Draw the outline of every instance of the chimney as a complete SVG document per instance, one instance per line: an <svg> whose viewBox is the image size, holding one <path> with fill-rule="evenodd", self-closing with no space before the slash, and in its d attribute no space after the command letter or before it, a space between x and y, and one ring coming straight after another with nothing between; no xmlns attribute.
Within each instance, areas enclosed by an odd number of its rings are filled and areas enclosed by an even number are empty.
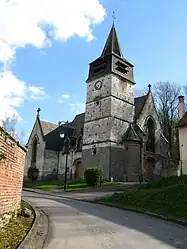
<svg viewBox="0 0 187 249"><path fill-rule="evenodd" d="M179 99L179 107L178 105L179 112L179 116L180 120L184 115L185 113L184 100L184 96L180 96L178 97Z"/></svg>

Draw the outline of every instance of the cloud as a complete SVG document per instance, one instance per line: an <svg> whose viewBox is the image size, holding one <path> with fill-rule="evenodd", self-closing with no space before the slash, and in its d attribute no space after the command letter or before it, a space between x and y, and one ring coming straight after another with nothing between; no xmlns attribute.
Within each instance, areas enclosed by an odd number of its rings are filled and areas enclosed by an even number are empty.
<svg viewBox="0 0 187 249"><path fill-rule="evenodd" d="M85 112L85 104L81 103L69 103L69 104L71 111L75 114L73 115L77 115L77 114Z"/></svg>
<svg viewBox="0 0 187 249"><path fill-rule="evenodd" d="M61 95L60 95L59 99L57 101L58 104L60 104L64 103L64 100L68 100L72 97L68 94L63 94Z"/></svg>
<svg viewBox="0 0 187 249"><path fill-rule="evenodd" d="M67 94L63 94L62 97L62 98L67 99L69 99L71 96Z"/></svg>
<svg viewBox="0 0 187 249"><path fill-rule="evenodd" d="M27 86L26 89L26 98L33 100L42 100L46 98L47 97L49 96L45 93L45 91L43 87L29 86Z"/></svg>
<svg viewBox="0 0 187 249"><path fill-rule="evenodd" d="M0 0L0 25L1 29L0 36L0 62L4 63L14 58L17 48L23 48L29 45L39 48L43 48L50 45L52 39L64 41L74 36L82 37L89 41L93 39L92 26L102 22L106 14L105 10L98 0L31 0Z"/></svg>
<svg viewBox="0 0 187 249"><path fill-rule="evenodd" d="M24 100L32 99L33 100L43 99L47 96L43 87L29 86L11 73L11 64L16 58L16 50L19 48L24 48L27 46L32 46L39 49L41 53L45 54L43 47L52 46L52 40L65 41L74 36L79 36L89 41L93 39L92 27L102 22L106 14L106 12L99 0L19 0L0 0L0 90L0 119L6 115L11 115L15 114L19 116L17 109L19 107L23 104ZM81 110L82 108L81 103L71 107L76 111ZM65 99L69 99L69 95L61 96Z"/></svg>
<svg viewBox="0 0 187 249"><path fill-rule="evenodd" d="M2 120L6 118L7 117L11 117L15 114L18 118L19 119L21 119L17 111L17 108L21 106L26 99L28 100L37 99L37 100L46 98L47 96L43 88L38 87L34 86L28 86L22 81L15 76L12 72L8 71L4 72L0 72L0 120Z"/></svg>

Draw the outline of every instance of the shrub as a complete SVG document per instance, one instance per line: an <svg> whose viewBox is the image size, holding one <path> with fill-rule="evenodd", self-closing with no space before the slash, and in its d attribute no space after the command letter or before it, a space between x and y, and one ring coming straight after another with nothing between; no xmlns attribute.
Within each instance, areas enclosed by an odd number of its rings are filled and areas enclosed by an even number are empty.
<svg viewBox="0 0 187 249"><path fill-rule="evenodd" d="M84 175L85 180L88 185L91 186L95 186L99 184L101 180L102 182L103 178L103 170L100 168L88 168L90 169L86 169Z"/></svg>
<svg viewBox="0 0 187 249"><path fill-rule="evenodd" d="M39 169L35 167L36 168L30 167L28 170L28 177L29 179L34 181L37 180L39 173Z"/></svg>

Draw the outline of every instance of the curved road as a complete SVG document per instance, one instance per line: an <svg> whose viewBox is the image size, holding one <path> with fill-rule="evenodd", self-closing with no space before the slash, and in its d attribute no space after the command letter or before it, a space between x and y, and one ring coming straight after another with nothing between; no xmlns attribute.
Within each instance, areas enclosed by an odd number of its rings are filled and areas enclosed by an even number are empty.
<svg viewBox="0 0 187 249"><path fill-rule="evenodd" d="M50 231L44 249L124 249L174 249L178 248L185 249L187 248L187 229L164 221L132 212L109 207L80 201L34 193L24 192L23 194L24 198L34 203L48 214L50 218Z"/></svg>

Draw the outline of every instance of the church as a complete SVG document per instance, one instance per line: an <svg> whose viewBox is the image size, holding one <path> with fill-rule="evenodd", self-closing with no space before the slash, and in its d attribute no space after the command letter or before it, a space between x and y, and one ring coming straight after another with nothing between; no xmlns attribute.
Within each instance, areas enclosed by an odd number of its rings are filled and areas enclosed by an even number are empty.
<svg viewBox="0 0 187 249"><path fill-rule="evenodd" d="M89 73L86 82L87 86L85 112L77 115L72 122L60 123L57 124L41 120L40 108L38 109L35 122L27 144L27 153L25 165L25 178L30 167L39 169L39 174L38 179L63 179L66 171L68 179L80 179L84 177L84 172L86 168L95 167L99 167L103 169L105 179L119 181L139 181L140 177L144 180L150 180L160 176L166 175L166 170L170 162L168 150L168 142L163 134L151 90L151 85L148 85L147 94L136 98L134 96L134 91L135 83L133 73L134 67L132 63L125 59L121 50L115 26L113 24L101 55L89 65Z"/></svg>

